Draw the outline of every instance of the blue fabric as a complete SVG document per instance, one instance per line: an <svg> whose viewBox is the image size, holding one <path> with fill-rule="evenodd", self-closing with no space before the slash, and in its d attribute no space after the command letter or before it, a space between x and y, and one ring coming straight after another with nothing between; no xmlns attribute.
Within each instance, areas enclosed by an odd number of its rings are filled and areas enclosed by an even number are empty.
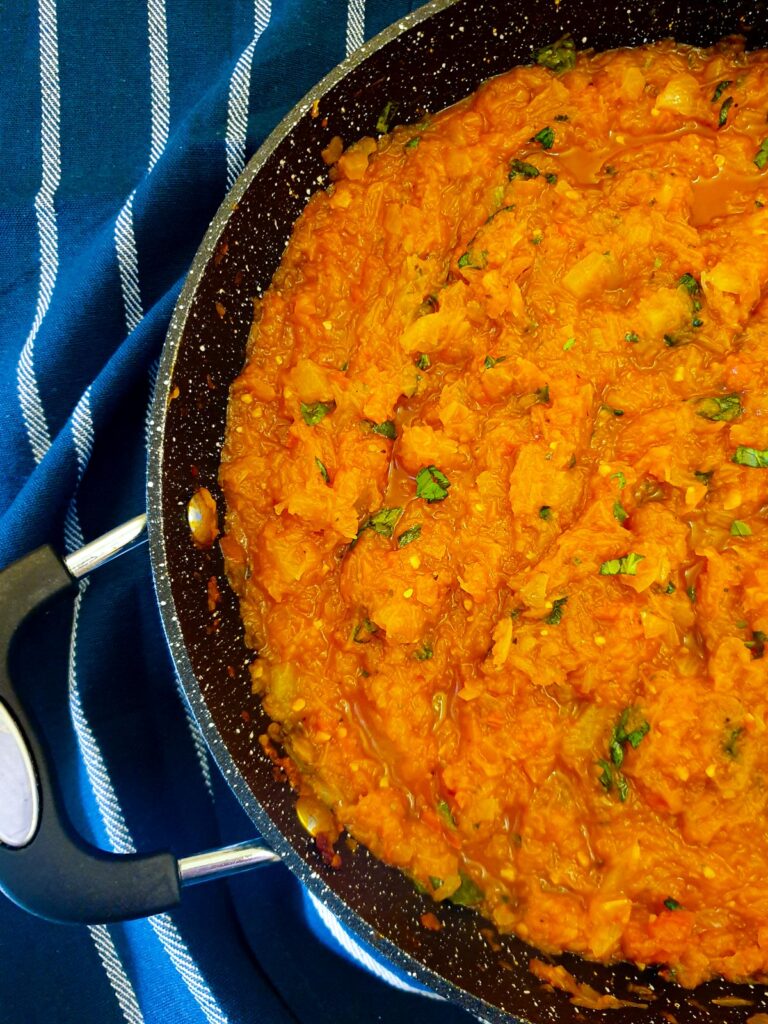
<svg viewBox="0 0 768 1024"><path fill-rule="evenodd" d="M143 509L146 413L156 362L183 275L210 218L245 161L284 112L320 77L366 37L416 6L399 0L316 0L230 0L225 5L194 0L109 0L102 4L39 0L38 6L24 2L3 20L0 102L0 454L5 487L0 492L0 566L45 542L69 551ZM431 1024L467 1024L468 1014L406 988L412 982L339 934L283 866L192 890L173 914L106 928L57 926L34 919L0 896L0 1016L6 1024L60 1021L184 1024L236 1022L337 1024L414 1019ZM35 714L45 722L73 819L99 845L119 851L172 847L179 855L250 837L252 828L212 762L179 694L154 601L146 548L140 548L102 569L80 588L75 605L61 600L23 628L12 663Z"/></svg>

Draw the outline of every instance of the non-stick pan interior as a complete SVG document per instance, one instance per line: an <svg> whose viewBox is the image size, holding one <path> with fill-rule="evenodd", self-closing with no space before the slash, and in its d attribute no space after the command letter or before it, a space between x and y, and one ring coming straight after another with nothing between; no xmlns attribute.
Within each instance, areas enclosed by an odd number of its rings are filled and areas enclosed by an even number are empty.
<svg viewBox="0 0 768 1024"><path fill-rule="evenodd" d="M153 424L155 440L150 466L149 496L152 561L166 631L191 704L221 768L262 833L310 887L348 924L438 990L491 1020L580 1020L596 1014L573 1005L565 994L547 989L528 972L532 950L515 939L500 937L473 912L446 904L437 910L444 929L429 932L418 921L424 911L437 909L398 873L377 862L362 848L351 854L342 843L343 867L336 872L325 865L296 818L290 787L277 779L257 740L268 723L250 690L247 666L252 654L245 648L235 598L226 583L218 545L204 552L192 545L186 515L188 500L203 485L216 497L223 522L223 500L216 481L229 387L241 367L255 298L268 286L294 222L310 194L328 181L320 152L336 134L347 143L373 131L386 102L398 103L397 122L412 122L465 96L487 78L530 59L531 50L570 32L579 46L603 49L672 37L684 42L706 45L734 32L746 34L749 47L768 46L768 19L765 2L683 4L662 0L524 2L462 0L430 4L388 31L335 71L280 125L254 159L219 212L197 256L172 321L162 361ZM626 964L606 969L567 955L559 959L578 980L648 1008L611 1010L612 1020L739 1021L768 1008L760 987L711 983L691 993ZM214 613L209 610L207 584L215 576L223 599ZM653 998L644 998L635 986L650 986ZM727 1005L735 997L747 1003Z"/></svg>

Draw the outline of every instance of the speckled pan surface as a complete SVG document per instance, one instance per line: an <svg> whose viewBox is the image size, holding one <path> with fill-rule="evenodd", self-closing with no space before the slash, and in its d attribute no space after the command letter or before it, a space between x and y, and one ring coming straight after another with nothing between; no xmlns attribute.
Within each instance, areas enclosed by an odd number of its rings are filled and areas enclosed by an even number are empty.
<svg viewBox="0 0 768 1024"><path fill-rule="evenodd" d="M261 833L305 883L351 928L437 991L490 1021L574 1021L601 1015L575 1007L564 994L546 990L527 970L533 951L515 939L495 937L489 924L463 908L445 905L438 911L445 928L436 934L421 927L418 915L436 906L416 893L403 876L371 858L364 849L344 854L344 868L334 872L324 865L297 821L291 789L277 780L257 741L268 722L249 688L248 661L235 598L227 585L218 546L204 553L192 545L186 521L186 503L200 485L208 486L224 512L217 476L229 385L241 368L254 299L268 286L296 218L311 193L328 182L320 151L337 133L347 142L373 132L377 117L388 100L399 103L397 121L410 122L460 99L487 78L529 60L532 49L570 32L580 47L609 48L672 36L685 43L708 44L737 31L747 35L749 47L768 45L768 13L765 0L692 4L645 0L617 4L611 0L514 2L499 0L436 0L383 33L323 80L280 124L254 158L219 211L200 248L171 321L159 375L148 483L151 553L159 602L170 645L190 703L222 770ZM648 1007L610 1010L612 1020L737 1022L768 1009L765 988L710 983L691 994L626 964L607 969L566 955L560 960L579 981ZM207 581L214 575L223 597L215 615L207 607ZM637 985L651 988L653 999L638 996ZM310 116L314 100L319 100L319 118ZM727 1005L735 997L746 1003Z"/></svg>

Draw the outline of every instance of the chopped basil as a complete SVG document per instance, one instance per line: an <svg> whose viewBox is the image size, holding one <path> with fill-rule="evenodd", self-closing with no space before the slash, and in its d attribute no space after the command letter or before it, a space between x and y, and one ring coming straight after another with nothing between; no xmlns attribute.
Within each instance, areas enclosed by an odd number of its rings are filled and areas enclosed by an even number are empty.
<svg viewBox="0 0 768 1024"><path fill-rule="evenodd" d="M526 180L535 178L539 176L540 172L538 168L531 164L514 158L509 165L509 170L508 179L513 180L519 177Z"/></svg>
<svg viewBox="0 0 768 1024"><path fill-rule="evenodd" d="M434 465L430 465L419 470L416 477L416 490L417 496L422 498L429 503L445 500L448 495L448 491L451 485L446 476Z"/></svg>
<svg viewBox="0 0 768 1024"><path fill-rule="evenodd" d="M378 632L379 628L376 624L366 617L362 622L355 626L352 637L354 643L364 644L370 642L370 637Z"/></svg>
<svg viewBox="0 0 768 1024"><path fill-rule="evenodd" d="M506 361L507 357L503 356L497 357L495 358L487 354L485 358L483 364L485 369L490 369L494 367L498 364Z"/></svg>
<svg viewBox="0 0 768 1024"><path fill-rule="evenodd" d="M744 466L754 468L768 468L768 449L761 450L743 446L738 446L731 462Z"/></svg>
<svg viewBox="0 0 768 1024"><path fill-rule="evenodd" d="M598 759L597 764L603 769L599 778L600 783L608 793L615 787L621 802L625 802L628 796L629 788L626 778L619 771L615 770L611 763L603 759Z"/></svg>
<svg viewBox="0 0 768 1024"><path fill-rule="evenodd" d="M362 526L360 532L364 529L369 528L373 529L375 533L386 538L392 538L395 527L403 513L402 507L393 507L391 508L384 508L375 513Z"/></svg>
<svg viewBox="0 0 768 1024"><path fill-rule="evenodd" d="M563 351L569 351L574 346L576 341L575 337L569 337L563 345Z"/></svg>
<svg viewBox="0 0 768 1024"><path fill-rule="evenodd" d="M534 51L534 62L556 73L560 73L572 69L576 62L576 49L573 41L569 36L565 36L554 43Z"/></svg>
<svg viewBox="0 0 768 1024"><path fill-rule="evenodd" d="M671 911L676 911L682 909L682 905L678 901L671 897L668 897L663 901L666 908Z"/></svg>
<svg viewBox="0 0 768 1024"><path fill-rule="evenodd" d="M397 434L394 422L390 420L387 420L380 423L373 423L371 427L371 431L376 434L378 434L392 440L396 440Z"/></svg>
<svg viewBox="0 0 768 1024"><path fill-rule="evenodd" d="M712 96L711 102L713 103L717 102L728 87L733 84L731 80L723 80L717 84L717 85Z"/></svg>
<svg viewBox="0 0 768 1024"><path fill-rule="evenodd" d="M699 480L707 486L708 486L714 474L714 470L704 471L700 471L696 470L693 475Z"/></svg>
<svg viewBox="0 0 768 1024"><path fill-rule="evenodd" d="M610 475L610 479L615 479L618 481L619 489L622 490L626 485L626 480L625 476L622 471L618 471Z"/></svg>
<svg viewBox="0 0 768 1024"><path fill-rule="evenodd" d="M426 353L421 353L418 357L416 361L416 366L420 369L426 371L431 367L431 361L429 357Z"/></svg>
<svg viewBox="0 0 768 1024"><path fill-rule="evenodd" d="M322 477L326 484L330 483L329 479L329 475L327 469L324 464L319 458L315 457L315 463Z"/></svg>
<svg viewBox="0 0 768 1024"><path fill-rule="evenodd" d="M444 799L439 799L436 806L438 814L445 824L452 829L456 829L457 824L449 805Z"/></svg>
<svg viewBox="0 0 768 1024"><path fill-rule="evenodd" d="M449 898L451 902L464 906L471 907L477 905L483 898L483 892L470 877L460 871L461 883L459 887Z"/></svg>
<svg viewBox="0 0 768 1024"><path fill-rule="evenodd" d="M568 596L563 597L555 600L551 611L544 621L549 625L559 625L562 619L565 607L568 601Z"/></svg>
<svg viewBox="0 0 768 1024"><path fill-rule="evenodd" d="M414 136L406 142L404 148L407 149L412 149L418 147L421 140L420 136Z"/></svg>
<svg viewBox="0 0 768 1024"><path fill-rule="evenodd" d="M541 519L546 521L550 520L551 516L551 507L546 505L540 507L538 515Z"/></svg>
<svg viewBox="0 0 768 1024"><path fill-rule="evenodd" d="M538 142L544 150L548 150L552 148L555 140L555 132L550 126L546 126L534 135L530 140L532 142Z"/></svg>
<svg viewBox="0 0 768 1024"><path fill-rule="evenodd" d="M726 124L729 111L734 102L733 97L729 96L723 102L719 111L718 124L718 128L723 128Z"/></svg>
<svg viewBox="0 0 768 1024"><path fill-rule="evenodd" d="M622 505L620 501L616 500L613 505L613 514L615 519L622 525L628 517L628 514Z"/></svg>
<svg viewBox="0 0 768 1024"><path fill-rule="evenodd" d="M550 404L550 398L549 385L545 384L542 388L537 389L534 393L535 397L535 404Z"/></svg>
<svg viewBox="0 0 768 1024"><path fill-rule="evenodd" d="M700 284L694 276L689 273L685 273L679 278L678 285L683 288L692 296L699 294L701 290Z"/></svg>
<svg viewBox="0 0 768 1024"><path fill-rule="evenodd" d="M628 342L633 344L637 344L640 340L638 335L634 331L630 331L625 333L624 339Z"/></svg>
<svg viewBox="0 0 768 1024"><path fill-rule="evenodd" d="M675 584L671 581L669 581L664 591L665 594L670 595L675 593L676 589Z"/></svg>
<svg viewBox="0 0 768 1024"><path fill-rule="evenodd" d="M544 173L544 178L547 184L554 185L558 182L558 175L552 172Z"/></svg>
<svg viewBox="0 0 768 1024"><path fill-rule="evenodd" d="M752 530L748 524L740 520L735 520L731 523L730 532L732 536L746 537L752 535Z"/></svg>
<svg viewBox="0 0 768 1024"><path fill-rule="evenodd" d="M761 143L753 159L754 164L761 170L763 169L768 161L768 138L765 138Z"/></svg>
<svg viewBox="0 0 768 1024"><path fill-rule="evenodd" d="M483 250L478 255L468 250L459 258L458 263L459 268L484 269L487 264L487 251Z"/></svg>
<svg viewBox="0 0 768 1024"><path fill-rule="evenodd" d="M307 404L302 402L300 407L302 416L306 424L310 426L315 426L336 407L334 402L318 402Z"/></svg>
<svg viewBox="0 0 768 1024"><path fill-rule="evenodd" d="M637 573L637 567L640 561L644 560L645 556L631 552L620 558L607 561L602 563L600 569L600 575L628 575L635 576Z"/></svg>
<svg viewBox="0 0 768 1024"><path fill-rule="evenodd" d="M760 659L764 657L766 642L768 642L768 635L762 631L758 630L753 630L751 640L745 641L745 645L752 653L753 659Z"/></svg>
<svg viewBox="0 0 768 1024"><path fill-rule="evenodd" d="M414 654L415 660L422 661L431 660L433 656L433 649L429 643L425 642Z"/></svg>
<svg viewBox="0 0 768 1024"><path fill-rule="evenodd" d="M422 528L421 524L415 524L414 526L410 527L398 536L397 540L398 548L402 548L416 540L420 537Z"/></svg>
<svg viewBox="0 0 768 1024"><path fill-rule="evenodd" d="M397 102L388 101L380 114L376 122L375 129L378 133L384 134L388 133L391 124L391 120L394 116L399 106Z"/></svg>
<svg viewBox="0 0 768 1024"><path fill-rule="evenodd" d="M741 404L739 393L731 393L726 395L707 397L697 400L696 414L711 421L724 421L729 422L743 414L744 410Z"/></svg>

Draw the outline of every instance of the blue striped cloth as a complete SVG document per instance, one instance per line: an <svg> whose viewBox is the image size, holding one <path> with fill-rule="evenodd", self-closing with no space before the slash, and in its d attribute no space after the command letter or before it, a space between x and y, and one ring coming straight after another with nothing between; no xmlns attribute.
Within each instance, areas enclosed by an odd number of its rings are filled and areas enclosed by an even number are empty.
<svg viewBox="0 0 768 1024"><path fill-rule="evenodd" d="M0 493L0 566L46 541L69 552L144 508L145 419L157 360L179 286L206 225L252 152L285 111L344 55L415 5L399 0L233 0L221 5L202 0L113 0L98 4L43 0L17 5L1 22L0 193L0 448L5 486ZM5 1024L63 1021L142 1024L253 1022L336 1024L416 1019L427 1024L466 1024L469 1015L415 990L411 980L364 949L306 894L286 869L279 866L188 892L179 911L124 925L65 928L29 917L0 896L0 1017ZM112 563L81 584L73 605L61 600L25 628L13 658L27 700L46 725L74 820L96 843L115 852L170 847L181 855L250 837L251 826L220 777L181 698L154 602L145 547Z"/></svg>

